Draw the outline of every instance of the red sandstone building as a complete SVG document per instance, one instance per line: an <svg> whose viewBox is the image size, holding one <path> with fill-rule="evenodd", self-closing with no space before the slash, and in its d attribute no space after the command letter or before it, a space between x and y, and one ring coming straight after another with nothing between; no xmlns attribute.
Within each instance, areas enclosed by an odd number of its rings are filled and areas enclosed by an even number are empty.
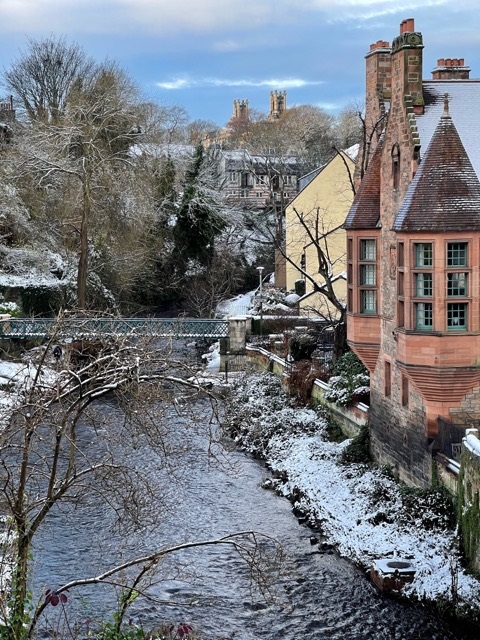
<svg viewBox="0 0 480 640"><path fill-rule="evenodd" d="M431 483L432 453L459 438L460 429L450 426L450 422L465 428L480 418L480 81L469 79L470 70L461 59L439 59L431 80L423 80L423 37L415 30L413 18L401 23L400 32L391 45L382 40L371 46L366 58L366 107L367 143L364 147L365 172L345 224L347 235L348 285L348 343L371 372L371 402L370 419L373 454L378 463L394 466L402 480L419 486ZM453 457L452 448L444 452Z"/></svg>

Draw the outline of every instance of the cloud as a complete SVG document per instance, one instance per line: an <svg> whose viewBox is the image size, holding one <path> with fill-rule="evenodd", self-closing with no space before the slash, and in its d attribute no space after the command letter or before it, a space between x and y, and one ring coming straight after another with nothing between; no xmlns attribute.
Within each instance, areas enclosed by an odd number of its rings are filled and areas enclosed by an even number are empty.
<svg viewBox="0 0 480 640"><path fill-rule="evenodd" d="M288 89L295 88L302 88L308 86L324 84L322 81L311 81L299 78L273 78L261 80L247 79L235 79L203 78L198 80L184 76L178 77L168 81L156 82L154 86L167 90L176 90L205 87L257 87L259 88L264 87Z"/></svg>
<svg viewBox="0 0 480 640"><path fill-rule="evenodd" d="M290 0L243 0L239 2L234 0L129 0L30 0L0 0L0 31L20 30L24 33L39 32L44 30L66 32L72 30L84 33L129 33L133 38L137 29L152 34L171 34L185 32L210 33L221 32L227 29L254 29L273 21L278 22L275 18L279 9L290 4ZM282 16L282 10L277 15Z"/></svg>
<svg viewBox="0 0 480 640"><path fill-rule="evenodd" d="M239 41L233 40L225 40L223 41L215 42L212 47L214 51L225 53L230 52L238 51L245 47Z"/></svg>

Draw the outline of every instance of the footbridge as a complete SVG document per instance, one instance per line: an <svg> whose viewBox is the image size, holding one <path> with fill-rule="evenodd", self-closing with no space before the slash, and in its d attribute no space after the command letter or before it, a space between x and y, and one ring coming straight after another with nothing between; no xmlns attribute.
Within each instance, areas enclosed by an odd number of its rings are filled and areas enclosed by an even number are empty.
<svg viewBox="0 0 480 640"><path fill-rule="evenodd" d="M99 339L111 337L143 337L198 340L203 339L222 340L222 353L234 356L241 369L245 360L247 329L247 320L246 316L234 317L223 320L187 318L182 317L174 318L75 317L51 318L15 318L8 315L0 315L0 339L47 339L53 337L59 341L69 341L79 339ZM226 360L224 356L221 365L223 367Z"/></svg>
<svg viewBox="0 0 480 640"><path fill-rule="evenodd" d="M223 320L176 318L169 319L159 318L126 318L70 317L59 320L55 318L15 318L3 316L0 320L0 338L47 338L55 334L62 338L93 338L130 336L135 337L161 337L178 339L185 338L208 338L217 339L229 336L229 320Z"/></svg>

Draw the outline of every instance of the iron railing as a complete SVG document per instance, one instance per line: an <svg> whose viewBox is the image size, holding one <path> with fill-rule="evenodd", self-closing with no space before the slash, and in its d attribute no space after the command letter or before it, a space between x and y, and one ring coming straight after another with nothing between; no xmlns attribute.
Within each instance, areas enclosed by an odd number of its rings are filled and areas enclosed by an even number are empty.
<svg viewBox="0 0 480 640"><path fill-rule="evenodd" d="M437 422L438 426L438 434L435 440L435 448L449 458L455 460L459 459L460 455L462 439L465 437L466 429L475 425L469 424L461 425L452 423L438 416Z"/></svg>
<svg viewBox="0 0 480 640"><path fill-rule="evenodd" d="M181 318L166 319L165 318L65 318L59 322L53 318L9 318L0 322L0 338L23 338L46 337L56 334L60 337L73 337L130 336L165 337L178 339L185 338L215 338L228 337L228 320L221 320Z"/></svg>

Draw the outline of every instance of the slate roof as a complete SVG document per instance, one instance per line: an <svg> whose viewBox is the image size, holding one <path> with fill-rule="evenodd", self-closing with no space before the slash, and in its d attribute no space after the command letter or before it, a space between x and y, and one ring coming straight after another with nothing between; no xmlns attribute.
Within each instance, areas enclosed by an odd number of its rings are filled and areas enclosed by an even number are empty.
<svg viewBox="0 0 480 640"><path fill-rule="evenodd" d="M378 227L380 216L380 178L381 160L383 145L382 139L377 146L357 192L344 224L344 228L349 229L371 229Z"/></svg>
<svg viewBox="0 0 480 640"><path fill-rule="evenodd" d="M397 214L393 228L397 231L480 231L480 182L465 149L451 115L446 110L442 115L407 193Z"/></svg>
<svg viewBox="0 0 480 640"><path fill-rule="evenodd" d="M477 175L480 179L480 80L423 80L423 92L425 104L425 114L416 116L416 120L421 144L421 154L423 155L431 140L436 127L444 109L444 94L448 93L449 105L449 111L457 129L458 133Z"/></svg>

